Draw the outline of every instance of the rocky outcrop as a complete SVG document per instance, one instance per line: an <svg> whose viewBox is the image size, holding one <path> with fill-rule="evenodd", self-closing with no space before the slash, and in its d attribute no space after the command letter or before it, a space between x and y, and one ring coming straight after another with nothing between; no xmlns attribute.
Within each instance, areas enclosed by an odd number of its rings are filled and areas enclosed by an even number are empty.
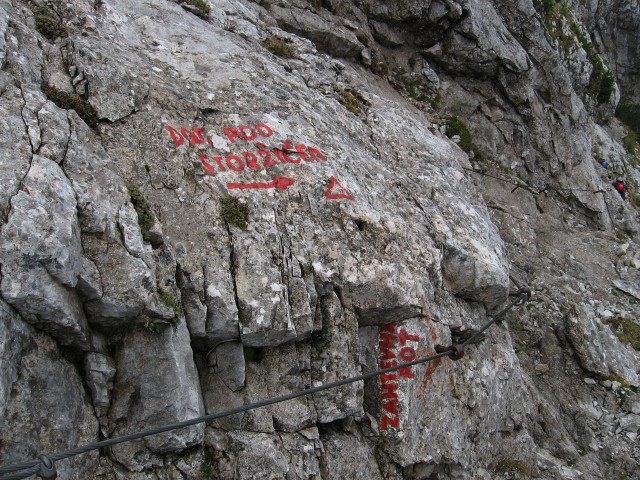
<svg viewBox="0 0 640 480"><path fill-rule="evenodd" d="M225 0L200 3L154 0L134 5L123 0L38 3L0 0L0 115L4 131L0 145L0 343L0 456L4 464L284 395L433 354L437 346L464 341L523 287L532 295L481 336L457 363L445 358L376 378L126 443L59 465L60 478L506 478L617 478L637 472L638 398L638 213L612 189L607 175L624 171L633 190L640 179L636 160L621 145L626 132L612 116L619 98L634 98L633 46L624 44L640 14L629 1L619 37L614 2L596 7L608 15L596 23L591 7L519 1L267 1ZM594 155L612 160L608 172L594 162ZM618 83L606 84L608 68L618 74Z"/></svg>

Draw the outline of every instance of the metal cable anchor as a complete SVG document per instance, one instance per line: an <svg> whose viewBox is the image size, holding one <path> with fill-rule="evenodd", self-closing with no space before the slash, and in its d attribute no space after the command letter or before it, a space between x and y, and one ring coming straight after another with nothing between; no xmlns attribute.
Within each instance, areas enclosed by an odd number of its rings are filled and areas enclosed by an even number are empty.
<svg viewBox="0 0 640 480"><path fill-rule="evenodd" d="M51 458L45 455L42 455L39 457L40 461L40 469L37 473L37 476L45 480L57 480L57 471L54 463Z"/></svg>
<svg viewBox="0 0 640 480"><path fill-rule="evenodd" d="M453 344L449 346L437 345L435 346L435 352L439 354L442 353L450 352L448 356L452 360L456 361L464 357L464 345L460 344Z"/></svg>

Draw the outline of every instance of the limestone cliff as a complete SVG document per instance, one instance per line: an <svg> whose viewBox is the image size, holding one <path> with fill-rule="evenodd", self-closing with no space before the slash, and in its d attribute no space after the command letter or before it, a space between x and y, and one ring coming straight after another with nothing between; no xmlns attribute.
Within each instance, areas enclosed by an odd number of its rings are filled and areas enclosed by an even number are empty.
<svg viewBox="0 0 640 480"><path fill-rule="evenodd" d="M639 103L638 0L557 3L553 0L151 0L0 1L0 215L0 461L3 465L297 391L433 353L436 344L448 345L480 327L522 287L532 291L528 302L513 309L457 362L446 359L389 375L56 462L60 479L341 479L638 478L640 413L640 262L638 196L640 155L631 129L613 116L620 101L631 111ZM618 175L626 178L626 199L610 185Z"/></svg>

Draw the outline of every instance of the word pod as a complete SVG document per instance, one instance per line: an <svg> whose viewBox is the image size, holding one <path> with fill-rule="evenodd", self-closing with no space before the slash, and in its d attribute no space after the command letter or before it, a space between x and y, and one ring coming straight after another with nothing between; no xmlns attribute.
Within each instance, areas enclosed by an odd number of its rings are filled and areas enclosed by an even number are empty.
<svg viewBox="0 0 640 480"><path fill-rule="evenodd" d="M390 323L381 327L379 331L379 368L384 369L394 367L401 363L411 362L417 358L416 350L408 342L419 342L419 336L408 333L404 327L397 329L397 323ZM390 426L396 429L400 428L400 418L398 390L399 386L398 380L401 378L414 379L415 376L410 367L404 367L396 371L380 375L381 391L382 417L380 423L380 430L387 430Z"/></svg>

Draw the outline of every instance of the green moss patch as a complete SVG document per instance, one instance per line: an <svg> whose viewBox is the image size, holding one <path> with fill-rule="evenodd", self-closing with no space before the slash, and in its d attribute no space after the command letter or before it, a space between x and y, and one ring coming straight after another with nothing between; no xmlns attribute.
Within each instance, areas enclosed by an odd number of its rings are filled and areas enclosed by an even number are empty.
<svg viewBox="0 0 640 480"><path fill-rule="evenodd" d="M640 351L640 326L632 321L618 318L608 320L607 323L612 329L615 334L621 341L630 345L636 350Z"/></svg>
<svg viewBox="0 0 640 480"><path fill-rule="evenodd" d="M211 8L209 4L204 0L179 0L179 4L184 8L199 16L206 19L211 12Z"/></svg>
<svg viewBox="0 0 640 480"><path fill-rule="evenodd" d="M66 26L59 20L54 12L45 6L39 6L34 9L34 13L36 30L49 40L53 41L61 37L66 37L68 33Z"/></svg>
<svg viewBox="0 0 640 480"><path fill-rule="evenodd" d="M450 117L446 122L446 135L450 138L457 135L460 138L459 145L462 150L468 153L473 152L477 158L481 158L481 154L478 148L473 141L470 131L464 122L456 117Z"/></svg>
<svg viewBox="0 0 640 480"><path fill-rule="evenodd" d="M88 126L93 127L97 126L98 120L97 115L91 104L77 95L71 94L60 90L50 85L45 85L42 89L43 93L54 103L60 108L67 110L75 110L78 115L83 119Z"/></svg>
<svg viewBox="0 0 640 480"><path fill-rule="evenodd" d="M262 44L265 48L275 55L284 58L293 58L295 55L295 50L290 46L283 40L279 38L275 37L268 37Z"/></svg>
<svg viewBox="0 0 640 480"><path fill-rule="evenodd" d="M150 205L136 185L129 185L128 188L132 203L138 216L138 221L143 239L148 242L150 241L150 229L155 222L155 217L152 212Z"/></svg>
<svg viewBox="0 0 640 480"><path fill-rule="evenodd" d="M502 460L496 465L495 470L496 473L506 474L507 473L517 473L528 476L530 473L529 468L522 462L518 460L512 459L507 458Z"/></svg>
<svg viewBox="0 0 640 480"><path fill-rule="evenodd" d="M181 315L181 309L174 295L167 291L161 288L157 288L157 292L163 304L172 309L174 313L174 323L176 323Z"/></svg>
<svg viewBox="0 0 640 480"><path fill-rule="evenodd" d="M248 217L250 210L249 206L234 197L226 197L221 199L221 216L227 223L242 229L246 229Z"/></svg>

